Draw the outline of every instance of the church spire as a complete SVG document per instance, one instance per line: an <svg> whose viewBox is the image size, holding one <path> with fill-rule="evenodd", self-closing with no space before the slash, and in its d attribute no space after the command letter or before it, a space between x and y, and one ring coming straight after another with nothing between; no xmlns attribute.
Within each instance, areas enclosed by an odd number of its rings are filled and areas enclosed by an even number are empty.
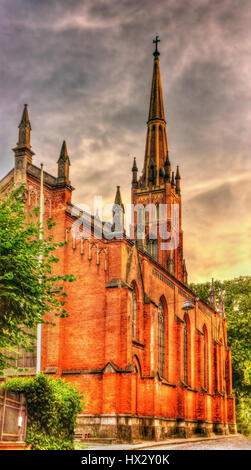
<svg viewBox="0 0 251 470"><path fill-rule="evenodd" d="M62 145L59 158L57 162L58 166L58 183L61 184L70 186L69 173L70 160L69 157L67 147L65 139L62 144Z"/></svg>
<svg viewBox="0 0 251 470"><path fill-rule="evenodd" d="M28 164L32 164L32 157L35 153L31 150L30 139L31 125L30 123L28 109L28 105L25 103L20 123L18 127L19 129L18 141L16 146L13 150L15 157L14 178L15 184L22 184L26 183L27 177L27 172Z"/></svg>
<svg viewBox="0 0 251 470"><path fill-rule="evenodd" d="M148 187L149 183L153 186L158 186L164 183L162 176L164 173L164 169L166 158L168 151L166 131L166 124L161 79L159 61L158 41L160 41L158 35L153 41L155 45L155 50L153 53L154 58L152 82L150 102L149 112L147 126L147 134L144 167L143 177L140 183L143 187Z"/></svg>
<svg viewBox="0 0 251 470"><path fill-rule="evenodd" d="M24 108L21 120L19 126L19 136L17 145L20 146L25 146L29 148L30 148L30 136L31 126L29 118L28 109L28 105L24 103Z"/></svg>
<svg viewBox="0 0 251 470"><path fill-rule="evenodd" d="M157 45L160 40L158 36L156 36L156 39L152 41L156 44L155 52L153 52L154 60L153 72L152 83L150 103L150 107L149 111L148 122L151 120L160 119L165 121L165 117L163 99L162 87L159 62L159 57L160 53L159 53Z"/></svg>

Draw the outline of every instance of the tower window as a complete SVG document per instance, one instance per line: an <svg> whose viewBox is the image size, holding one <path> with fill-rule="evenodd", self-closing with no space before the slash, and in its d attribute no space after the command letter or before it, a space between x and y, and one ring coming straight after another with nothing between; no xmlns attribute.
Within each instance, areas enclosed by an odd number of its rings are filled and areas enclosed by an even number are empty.
<svg viewBox="0 0 251 470"><path fill-rule="evenodd" d="M157 239L148 239L147 242L147 251L157 262L158 256L158 244Z"/></svg>

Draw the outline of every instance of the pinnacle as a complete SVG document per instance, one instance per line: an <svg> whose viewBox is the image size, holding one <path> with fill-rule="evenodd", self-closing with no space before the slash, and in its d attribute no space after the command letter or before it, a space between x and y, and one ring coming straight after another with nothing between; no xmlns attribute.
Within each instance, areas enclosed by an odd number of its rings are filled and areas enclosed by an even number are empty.
<svg viewBox="0 0 251 470"><path fill-rule="evenodd" d="M172 172L171 184L174 188L175 184L174 171L172 171Z"/></svg>
<svg viewBox="0 0 251 470"><path fill-rule="evenodd" d="M120 205L123 206L122 199L120 191L120 186L117 186L116 194L114 204Z"/></svg>
<svg viewBox="0 0 251 470"><path fill-rule="evenodd" d="M22 117L20 123L18 127L20 128L21 124L30 125L29 115L28 110L28 105L26 104L24 104L24 107Z"/></svg>
<svg viewBox="0 0 251 470"><path fill-rule="evenodd" d="M59 158L58 161L59 162L61 160L67 161L65 160L69 159L68 151L65 139L62 144L62 145Z"/></svg>
<svg viewBox="0 0 251 470"><path fill-rule="evenodd" d="M134 157L133 165L132 170L133 171L138 171L137 165L136 162L136 158Z"/></svg>
<svg viewBox="0 0 251 470"><path fill-rule="evenodd" d="M177 166L175 179L178 180L176 179L181 179L179 168L179 166Z"/></svg>

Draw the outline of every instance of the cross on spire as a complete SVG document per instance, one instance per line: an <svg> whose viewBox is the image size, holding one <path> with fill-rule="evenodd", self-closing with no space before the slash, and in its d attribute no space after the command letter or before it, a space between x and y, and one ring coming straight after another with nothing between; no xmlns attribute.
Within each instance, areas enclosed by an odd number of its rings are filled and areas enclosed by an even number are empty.
<svg viewBox="0 0 251 470"><path fill-rule="evenodd" d="M155 50L153 54L156 57L158 57L160 54L158 50L158 42L160 42L159 36L157 34L154 40L153 38L153 42L155 45Z"/></svg>

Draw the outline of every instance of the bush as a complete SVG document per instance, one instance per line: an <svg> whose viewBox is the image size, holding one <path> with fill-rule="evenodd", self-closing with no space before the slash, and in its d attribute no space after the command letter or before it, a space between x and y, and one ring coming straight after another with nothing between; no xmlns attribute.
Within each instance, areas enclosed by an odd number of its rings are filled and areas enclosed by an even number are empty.
<svg viewBox="0 0 251 470"><path fill-rule="evenodd" d="M6 381L2 387L15 392L24 394L26 398L28 419L27 420L27 428L26 443L36 450L70 450L74 449L74 430L76 423L77 414L82 410L81 400L82 396L73 386L60 379L54 379L49 377L42 373L33 378L13 378Z"/></svg>
<svg viewBox="0 0 251 470"><path fill-rule="evenodd" d="M251 401L250 396L246 396L242 394L242 395L238 396L236 402L236 420L237 428L238 432L239 432L249 437L251 437Z"/></svg>

